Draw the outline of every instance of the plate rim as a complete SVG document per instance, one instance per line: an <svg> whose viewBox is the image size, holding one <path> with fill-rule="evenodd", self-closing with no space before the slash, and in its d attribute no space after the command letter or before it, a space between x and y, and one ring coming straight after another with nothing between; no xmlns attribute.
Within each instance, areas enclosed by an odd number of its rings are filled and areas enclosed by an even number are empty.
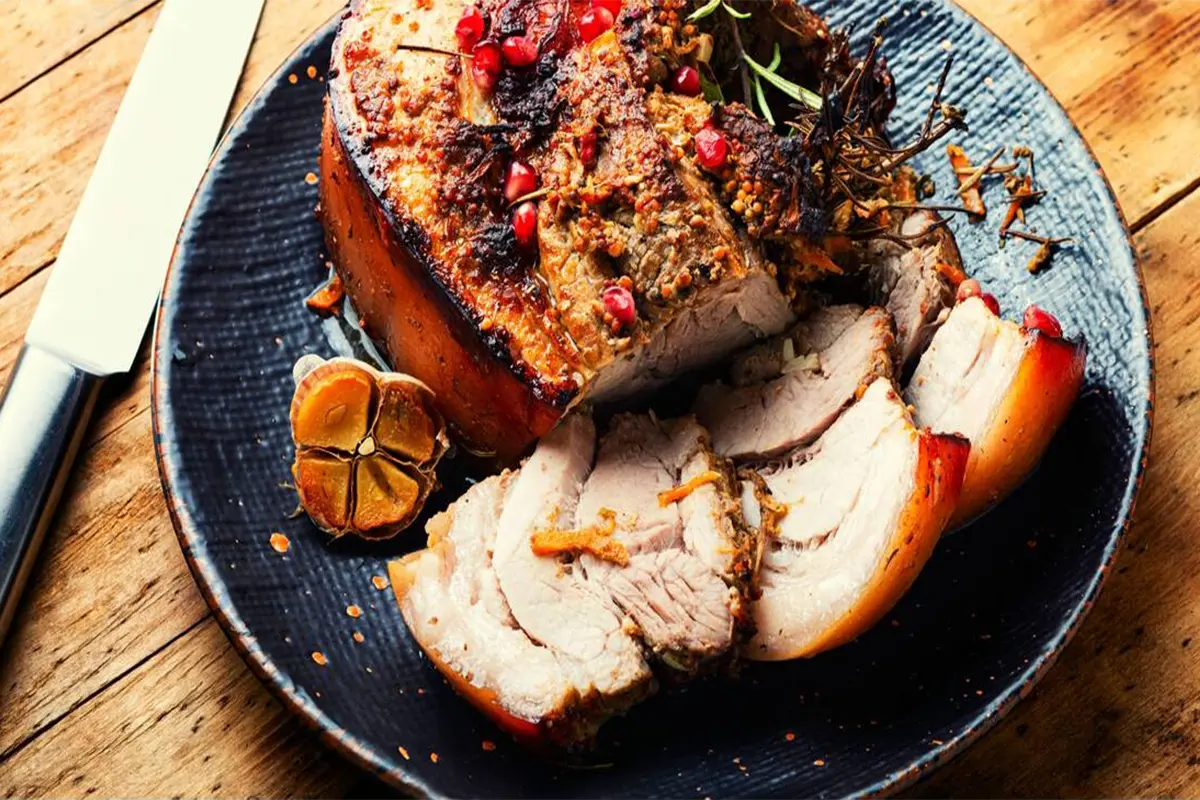
<svg viewBox="0 0 1200 800"><path fill-rule="evenodd" d="M151 354L151 412L153 440L160 481L174 530L192 577L223 633L260 683L329 748L357 767L400 790L429 797L446 797L417 774L385 764L377 748L334 722L318 704L297 689L265 653L235 608L207 553L204 538L176 488L180 480L185 480L167 431L174 419L162 366L172 356L164 346L168 317L173 316L175 301L170 291L178 273L182 239L198 207L207 199L213 167L225 155L232 139L242 132L264 101L268 88L277 85L296 56L320 38L333 32L345 12L343 8L311 31L261 84L221 137L188 208L165 278L154 320ZM888 796L902 790L957 756L1004 718L1053 666L1091 612L1117 558L1124 549L1143 483L1153 435L1157 380L1152 318L1143 268L1124 211L1093 148L1063 104L1024 59L982 21L952 0L934 0L951 14L967 20L992 38L1050 99L1082 143L1121 226L1137 285L1146 351L1145 430L1131 481L1124 486L1129 498L1120 524L1111 531L1100 566L1067 620L1021 675L1014 679L956 735L932 747L906 765L853 792L856 797Z"/></svg>

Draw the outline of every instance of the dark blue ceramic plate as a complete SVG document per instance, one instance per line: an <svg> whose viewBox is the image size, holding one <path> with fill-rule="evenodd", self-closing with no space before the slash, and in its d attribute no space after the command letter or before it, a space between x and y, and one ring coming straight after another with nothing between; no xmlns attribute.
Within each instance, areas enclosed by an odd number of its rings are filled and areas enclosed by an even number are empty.
<svg viewBox="0 0 1200 800"><path fill-rule="evenodd" d="M316 171L324 82L306 77L307 66L326 67L335 24L318 31L263 89L226 136L193 205L165 289L157 326L153 393L156 440L164 485L182 546L206 598L237 648L275 694L350 759L405 790L438 795L712 795L839 795L891 792L940 763L992 725L1049 667L1095 598L1126 530L1146 455L1153 390L1150 336L1140 277L1129 237L1109 187L1084 142L1053 98L999 41L949 2L891 2L886 54L902 92L894 130L901 139L918 126L946 46L958 53L947 96L970 109L971 133L959 140L974 154L1022 141L1036 147L1040 180L1052 193L1030 217L1041 230L1078 238L1045 273L1033 277L1022 268L1035 245L1018 241L998 250L994 218L980 227L953 222L967 265L996 292L1010 316L1035 301L1058 315L1069 333L1083 332L1091 345L1085 390L1037 475L993 513L942 543L910 594L882 624L854 644L807 662L748 666L738 684L705 684L663 694L610 725L601 763L584 769L547 763L521 751L451 691L410 640L390 593L372 585L388 559L421 541L416 530L382 547L330 541L303 518L289 518L297 503L288 482L291 447L287 418L292 362L304 352L332 353L341 331L306 312L302 300L323 279L322 232L313 214L317 192L304 176ZM869 31L880 4L845 0L827 8L834 22ZM945 190L954 180L939 149L922 164ZM283 556L268 545L272 531L287 534L292 548ZM462 489L451 468L438 508ZM1003 188L994 186L985 197L1002 209ZM363 608L361 619L346 615L350 603ZM328 666L314 664L314 650L327 656Z"/></svg>

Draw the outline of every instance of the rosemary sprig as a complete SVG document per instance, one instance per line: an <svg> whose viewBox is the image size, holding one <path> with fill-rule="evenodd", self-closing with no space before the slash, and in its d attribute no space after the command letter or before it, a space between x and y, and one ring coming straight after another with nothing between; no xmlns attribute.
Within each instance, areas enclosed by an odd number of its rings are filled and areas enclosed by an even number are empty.
<svg viewBox="0 0 1200 800"><path fill-rule="evenodd" d="M743 52L742 57L749 67L760 77L793 99L816 111L820 111L824 105L822 99L818 94L782 77L756 61L748 54Z"/></svg>
<svg viewBox="0 0 1200 800"><path fill-rule="evenodd" d="M760 76L756 75L754 79L754 86L757 102L764 118L773 128L777 122L767 101ZM771 62L767 65L767 70L773 73L777 70L782 60L780 46L776 43L774 47L773 56Z"/></svg>
<svg viewBox="0 0 1200 800"><path fill-rule="evenodd" d="M707 17L716 11L722 4L722 0L711 0L686 17L686 21L691 22Z"/></svg>
<svg viewBox="0 0 1200 800"><path fill-rule="evenodd" d="M724 9L728 14L736 19L742 20L751 18L751 14L747 12L740 12L725 3L722 3Z"/></svg>

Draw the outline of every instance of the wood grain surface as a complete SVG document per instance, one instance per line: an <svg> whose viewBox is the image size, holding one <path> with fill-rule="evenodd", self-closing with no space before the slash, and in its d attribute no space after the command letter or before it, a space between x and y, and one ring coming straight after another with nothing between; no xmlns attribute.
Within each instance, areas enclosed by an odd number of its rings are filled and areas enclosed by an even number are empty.
<svg viewBox="0 0 1200 800"><path fill-rule="evenodd" d="M1142 255L1158 344L1159 398L1150 464L1128 547L1094 611L1060 661L1029 698L990 734L908 793L921 796L1200 795L1200 508L1200 284L1196 253L1200 251L1200 146L1200 0L1006 0L959 0L1018 53L1068 108L1112 180ZM381 790L325 749L256 682L219 631L184 566L161 495L151 440L147 367L144 355L131 376L109 386L0 665L0 792L8 796L159 796L340 795ZM7 375L52 262L159 7L149 0L0 1L0 381ZM240 108L289 51L340 8L339 0L268 0L236 104Z"/></svg>

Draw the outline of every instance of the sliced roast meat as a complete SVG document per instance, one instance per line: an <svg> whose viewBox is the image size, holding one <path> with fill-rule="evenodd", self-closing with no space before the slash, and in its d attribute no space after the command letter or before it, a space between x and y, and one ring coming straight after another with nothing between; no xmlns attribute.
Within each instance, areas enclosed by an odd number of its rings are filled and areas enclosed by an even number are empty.
<svg viewBox="0 0 1200 800"><path fill-rule="evenodd" d="M957 286L963 275L960 255L952 234L933 211L917 211L907 217L900 226L900 234L908 240L908 246L885 240L874 242L867 250L867 277L873 301L884 305L894 318L898 350L897 362L903 373L911 369L954 303Z"/></svg>
<svg viewBox="0 0 1200 800"><path fill-rule="evenodd" d="M567 744L587 738L597 721L575 713L578 693L553 651L533 641L516 623L497 581L491 560L500 514L515 476L508 472L474 485L448 510L429 523L429 546L389 565L389 574L403 617L417 642L450 682L462 694L517 738L534 741L545 739Z"/></svg>
<svg viewBox="0 0 1200 800"><path fill-rule="evenodd" d="M745 650L750 659L780 660L813 655L853 639L875 623L904 594L927 559L956 505L969 448L962 438L916 430L891 380L880 377L810 448L792 453L786 460L760 473L770 504L778 507L774 524L768 526L759 578L761 595L754 605L755 635ZM752 523L763 519L755 492L745 491L746 516Z"/></svg>
<svg viewBox="0 0 1200 800"><path fill-rule="evenodd" d="M620 709L642 696L651 677L638 645L622 623L622 619L584 581L571 564L534 553L530 540L536 531L571 526L582 486L591 469L595 445L595 429L589 417L571 414L541 442L517 474L499 521L492 561L500 587L518 624L535 641L553 650L586 705L598 704L607 710Z"/></svg>
<svg viewBox="0 0 1200 800"><path fill-rule="evenodd" d="M1086 344L1082 339L1071 341L1024 328L995 316L979 298L970 298L955 307L921 359L906 390L906 399L913 407L916 422L937 432L958 433L970 439L972 446L967 474L953 525L967 522L1010 493L1037 465L1080 390L1086 358Z"/></svg>
<svg viewBox="0 0 1200 800"><path fill-rule="evenodd" d="M335 41L322 143L320 205L329 251L367 333L380 344L393 367L425 380L460 439L511 464L580 401L617 400L719 359L756 339L782 331L794 318L771 263L747 242L707 177L694 165L694 138L712 112L708 106L677 143L661 130L647 107L662 89L646 87L648 49L662 50L683 26L679 14L656 3L629 3L612 30L585 42L576 35L579 4L564 0L484 2L485 49L520 31L537 50L537 64L480 76L479 62L460 57L456 26L470 4L464 0L353 0ZM513 209L505 173L517 161L533 170L537 194Z"/></svg>
<svg viewBox="0 0 1200 800"><path fill-rule="evenodd" d="M699 419L711 431L713 446L718 454L741 461L769 458L814 441L875 377L892 375L894 340L890 315L881 308L860 309L849 305L818 310L788 334L769 344L754 349L736 363L732 374L740 387L716 383L703 387L694 408Z"/></svg>
<svg viewBox="0 0 1200 800"><path fill-rule="evenodd" d="M752 576L753 542L740 522L732 480L708 449L705 432L691 417L664 423L646 415L619 415L602 442L597 463L581 494L575 525L582 529L608 526L627 556L618 562L586 553L578 559L590 582L637 625L644 643L670 667L689 673L705 662L728 653L744 620L744 602Z"/></svg>

